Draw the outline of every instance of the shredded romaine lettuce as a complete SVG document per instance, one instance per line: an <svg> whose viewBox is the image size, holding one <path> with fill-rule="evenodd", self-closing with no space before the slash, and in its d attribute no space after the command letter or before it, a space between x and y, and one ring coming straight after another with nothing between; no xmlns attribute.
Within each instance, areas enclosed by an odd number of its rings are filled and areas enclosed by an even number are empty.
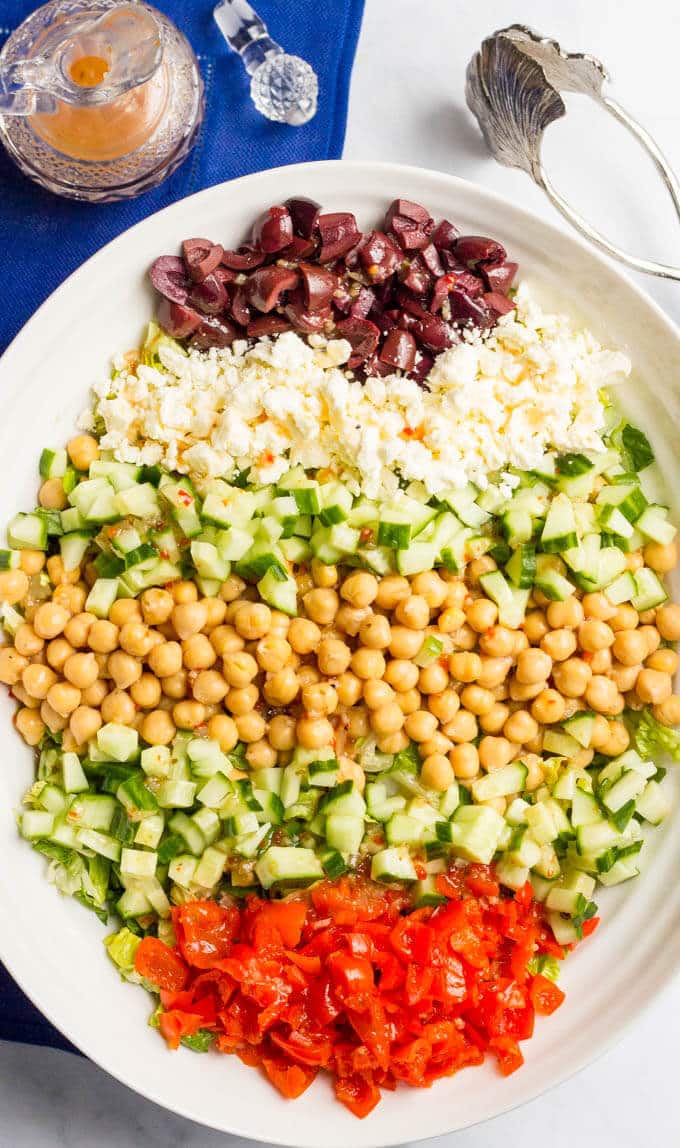
<svg viewBox="0 0 680 1148"><path fill-rule="evenodd" d="M124 979L129 979L133 976L139 979L134 968L134 958L141 939L133 933L127 927L123 927L116 933L112 934L105 938L104 942L109 956L121 973Z"/></svg>
<svg viewBox="0 0 680 1148"><path fill-rule="evenodd" d="M185 357L187 353L182 345L160 328L157 323L150 321L148 325L146 337L141 349L141 362L146 365L162 369L163 364L158 352L161 347L170 348Z"/></svg>
<svg viewBox="0 0 680 1148"><path fill-rule="evenodd" d="M181 1044L193 1051L203 1053L208 1052L211 1047L214 1043L216 1038L216 1034L207 1030L201 1029L195 1034L182 1037Z"/></svg>
<svg viewBox="0 0 680 1148"><path fill-rule="evenodd" d="M649 759L658 754L668 755L673 761L680 761L680 732L659 722L654 716L650 708L646 708L636 717L633 738L635 748L642 758Z"/></svg>

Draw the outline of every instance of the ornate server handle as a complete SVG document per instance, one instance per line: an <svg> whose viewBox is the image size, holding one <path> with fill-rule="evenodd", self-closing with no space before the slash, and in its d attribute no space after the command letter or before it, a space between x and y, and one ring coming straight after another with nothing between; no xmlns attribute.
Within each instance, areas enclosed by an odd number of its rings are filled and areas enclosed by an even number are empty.
<svg viewBox="0 0 680 1148"><path fill-rule="evenodd" d="M541 158L542 137L548 125L566 114L566 107L560 93L568 91L587 95L594 99L630 131L651 157L665 184L680 219L680 183L652 136L618 103L602 92L608 75L603 65L591 55L564 53L557 42L540 36L524 25L513 25L488 37L468 65L466 91L468 106L477 119L492 154L500 163L525 170L545 192L558 211L585 237L609 255L633 269L680 282L680 268L654 262L629 254L610 242L572 208L550 181Z"/></svg>

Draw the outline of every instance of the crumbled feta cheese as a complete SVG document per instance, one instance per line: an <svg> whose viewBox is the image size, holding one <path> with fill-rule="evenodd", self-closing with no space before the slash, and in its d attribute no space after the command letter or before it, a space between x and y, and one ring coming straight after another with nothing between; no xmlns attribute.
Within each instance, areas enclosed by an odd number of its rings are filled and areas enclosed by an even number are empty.
<svg viewBox="0 0 680 1148"><path fill-rule="evenodd" d="M276 482L291 465L331 469L355 490L371 497L390 497L398 489L398 478L421 481L432 495L471 481L486 487L489 473L497 474L508 495L518 482L507 468L537 468L547 450L574 451L600 450L603 419L601 389L618 382L631 371L625 355L602 348L588 331L575 329L564 315L543 313L524 285L517 291L517 308L488 333L467 332L464 341L437 356L424 388L400 375L358 382L344 368L352 349L346 341L313 336L305 341L291 331L249 346L239 341L229 349L182 354L170 345L158 348L162 368L140 365L134 370L121 355L116 358L116 376L94 386L94 413L105 427L101 445L123 461L161 464L201 480L217 476L229 477L248 467L255 483Z"/></svg>

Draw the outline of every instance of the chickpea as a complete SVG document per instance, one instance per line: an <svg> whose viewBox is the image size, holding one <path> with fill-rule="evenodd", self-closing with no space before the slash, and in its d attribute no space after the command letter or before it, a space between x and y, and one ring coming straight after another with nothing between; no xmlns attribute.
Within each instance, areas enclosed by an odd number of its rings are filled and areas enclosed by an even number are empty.
<svg viewBox="0 0 680 1148"><path fill-rule="evenodd" d="M488 554L485 554L480 557L470 562L467 568L467 577L469 584L475 586L479 584L479 579L483 574L492 572L497 569L497 565L494 559Z"/></svg>
<svg viewBox="0 0 680 1148"><path fill-rule="evenodd" d="M45 699L50 689L57 681L57 675L47 666L36 662L27 666L23 671L21 679L24 688L30 697L40 700Z"/></svg>
<svg viewBox="0 0 680 1148"><path fill-rule="evenodd" d="M563 628L554 631L550 631L541 639L540 647L553 661L558 662L566 660L575 652L577 645L576 637L572 629ZM583 622L582 626L590 624Z"/></svg>
<svg viewBox="0 0 680 1148"><path fill-rule="evenodd" d="M269 741L263 738L249 743L245 755L249 765L253 769L270 768L277 765L278 754Z"/></svg>
<svg viewBox="0 0 680 1148"><path fill-rule="evenodd" d="M482 660L478 654L470 652L455 652L449 656L449 668L452 676L456 681L468 683L476 681L482 669Z"/></svg>
<svg viewBox="0 0 680 1148"><path fill-rule="evenodd" d="M20 550L20 570L24 572L29 577L38 573L44 568L46 560L45 554L41 551L25 550Z"/></svg>
<svg viewBox="0 0 680 1148"><path fill-rule="evenodd" d="M89 470L90 465L99 458L99 446L97 441L93 436L84 434L73 437L67 444L67 451L73 465L78 470L85 471Z"/></svg>
<svg viewBox="0 0 680 1148"><path fill-rule="evenodd" d="M151 649L147 658L149 667L158 678L166 678L179 672L182 667L182 648L178 642L173 641L160 643Z"/></svg>
<svg viewBox="0 0 680 1148"><path fill-rule="evenodd" d="M453 718L442 727L443 733L454 742L461 743L473 741L478 736L478 724L475 716L465 709L460 709L453 717Z"/></svg>
<svg viewBox="0 0 680 1148"><path fill-rule="evenodd" d="M69 729L78 746L82 745L94 737L102 725L102 718L100 712L96 709L86 705L81 705L74 710L69 719Z"/></svg>
<svg viewBox="0 0 680 1148"><path fill-rule="evenodd" d="M393 626L391 630L391 637L389 650L392 657L400 660L411 659L419 652L423 642L423 635L421 631L410 629L404 626Z"/></svg>
<svg viewBox="0 0 680 1148"><path fill-rule="evenodd" d="M139 679L142 673L142 666L140 661L124 651L116 650L108 658L108 669L111 677L119 689L126 689Z"/></svg>
<svg viewBox="0 0 680 1148"><path fill-rule="evenodd" d="M479 639L479 647L483 654L495 659L510 657L514 653L516 636L514 632L503 625L492 625L486 632L482 633Z"/></svg>
<svg viewBox="0 0 680 1148"><path fill-rule="evenodd" d="M616 757L623 753L628 747L631 740L623 722L613 720L607 723L608 727L608 735L606 740L599 750L607 756Z"/></svg>
<svg viewBox="0 0 680 1148"><path fill-rule="evenodd" d="M130 598L120 598L113 603L109 612L109 621L113 622L116 626L120 628L129 622L141 622L142 618L140 605L136 599Z"/></svg>
<svg viewBox="0 0 680 1148"><path fill-rule="evenodd" d="M617 607L612 604L603 592L592 592L584 596L582 603L584 614L587 619L594 619L606 622L610 621L617 614Z"/></svg>
<svg viewBox="0 0 680 1148"><path fill-rule="evenodd" d="M404 714L395 701L388 701L371 712L369 720L373 731L380 737L394 733L402 729L405 719Z"/></svg>
<svg viewBox="0 0 680 1148"><path fill-rule="evenodd" d="M680 696L672 694L667 698L653 707L653 715L664 724L669 725L676 725L680 724Z"/></svg>
<svg viewBox="0 0 680 1148"><path fill-rule="evenodd" d="M542 725L548 725L561 721L565 714L566 707L564 699L557 689L545 688L533 701L531 707L531 716Z"/></svg>
<svg viewBox="0 0 680 1148"><path fill-rule="evenodd" d="M539 730L538 723L528 710L519 709L512 713L506 722L503 731L505 737L511 742L523 745L537 737Z"/></svg>
<svg viewBox="0 0 680 1148"><path fill-rule="evenodd" d="M402 599L396 606L394 614L396 621L409 629L419 631L425 629L429 623L430 610L425 598L419 595L411 594L408 598Z"/></svg>
<svg viewBox="0 0 680 1148"><path fill-rule="evenodd" d="M428 711L419 709L407 716L404 724L404 728L410 739L417 742L425 742L431 739L437 730L439 724L435 715Z"/></svg>
<svg viewBox="0 0 680 1148"><path fill-rule="evenodd" d="M341 639L329 637L325 637L319 642L317 654L318 665L321 672L329 676L337 676L346 672L350 664L352 655L350 647Z"/></svg>
<svg viewBox="0 0 680 1148"><path fill-rule="evenodd" d="M383 753L394 755L401 752L409 746L409 740L403 729L393 733L384 735L378 738L376 742L378 750Z"/></svg>
<svg viewBox="0 0 680 1148"><path fill-rule="evenodd" d="M640 570L644 565L644 560L640 551L632 552L626 555L626 569L634 573Z"/></svg>
<svg viewBox="0 0 680 1148"><path fill-rule="evenodd" d="M150 673L143 673L139 679L130 688L130 693L135 705L143 709L154 709L160 704L162 692L160 683L156 677Z"/></svg>
<svg viewBox="0 0 680 1148"><path fill-rule="evenodd" d="M478 633L483 634L490 630L496 623L498 616L498 608L495 603L488 599L484 598L480 598L471 602L465 611L468 624Z"/></svg>
<svg viewBox="0 0 680 1148"><path fill-rule="evenodd" d="M246 588L246 583L238 575L232 574L222 583L220 590L220 599L227 603L234 601L239 598Z"/></svg>
<svg viewBox="0 0 680 1148"><path fill-rule="evenodd" d="M64 635L73 648L79 648L85 647L88 643L89 635L92 627L97 620L94 615L86 612L81 612L70 618L64 628Z"/></svg>
<svg viewBox="0 0 680 1148"><path fill-rule="evenodd" d="M615 637L614 632L611 627L604 622L596 619L590 619L580 624L577 631L579 645L584 651L595 652L609 647L614 643Z"/></svg>
<svg viewBox="0 0 680 1148"><path fill-rule="evenodd" d="M81 690L89 688L98 679L99 669L95 656L91 653L72 653L65 660L63 664L63 672L68 681Z"/></svg>
<svg viewBox="0 0 680 1148"><path fill-rule="evenodd" d="M348 603L341 603L336 616L334 624L338 630L352 637L356 637L363 622L372 612L370 607L360 609L349 605Z"/></svg>
<svg viewBox="0 0 680 1148"><path fill-rule="evenodd" d="M509 657L486 657L481 658L482 668L476 680L477 684L485 688L492 689L503 684L506 680L512 665L512 659Z"/></svg>
<svg viewBox="0 0 680 1148"><path fill-rule="evenodd" d="M616 659L625 666L637 665L644 661L648 654L648 647L646 635L641 630L621 630L617 632L612 648L612 651Z"/></svg>
<svg viewBox="0 0 680 1148"><path fill-rule="evenodd" d="M255 652L258 666L267 671L274 672L280 670L291 660L292 650L288 641L284 637L271 633L259 640Z"/></svg>
<svg viewBox="0 0 680 1148"><path fill-rule="evenodd" d="M212 739L217 741L222 751L228 753L235 747L239 740L237 727L233 719L227 715L222 713L218 713L211 717L208 723L208 736Z"/></svg>
<svg viewBox="0 0 680 1148"><path fill-rule="evenodd" d="M82 704L88 707L99 707L101 703L108 692L108 683L99 677L90 687L82 690Z"/></svg>
<svg viewBox="0 0 680 1148"><path fill-rule="evenodd" d="M590 747L599 752L607 742L609 735L609 723L606 718L600 714L595 714L590 740Z"/></svg>
<svg viewBox="0 0 680 1148"><path fill-rule="evenodd" d="M246 602L241 607L236 614L234 620L234 626L237 632L244 638L248 640L257 640L269 633L271 622L271 610L264 602L256 602L252 603Z"/></svg>
<svg viewBox="0 0 680 1148"><path fill-rule="evenodd" d="M277 751L288 751L294 749L296 742L295 719L289 715L282 714L274 716L269 723L267 735L271 746Z"/></svg>
<svg viewBox="0 0 680 1148"><path fill-rule="evenodd" d="M176 727L172 717L165 709L155 709L143 717L140 729L141 737L150 745L168 745L174 738L176 731ZM185 705L191 703L179 703Z"/></svg>
<svg viewBox="0 0 680 1148"><path fill-rule="evenodd" d="M465 622L465 615L462 609L455 607L448 607L441 612L436 620L437 629L441 633L448 634L452 634L458 631Z"/></svg>
<svg viewBox="0 0 680 1148"><path fill-rule="evenodd" d="M478 635L466 622L454 636L455 644L461 650L467 652L473 651L477 645Z"/></svg>
<svg viewBox="0 0 680 1148"><path fill-rule="evenodd" d="M206 597L201 600L207 612L207 618L204 632L209 633L224 622L226 616L227 606L225 602L220 598L212 597Z"/></svg>
<svg viewBox="0 0 680 1148"><path fill-rule="evenodd" d="M27 708L36 709L40 709L41 700L34 697L29 694L21 682L20 682L12 688L12 695L14 699L18 701Z"/></svg>
<svg viewBox="0 0 680 1148"><path fill-rule="evenodd" d="M259 688L253 683L240 687L232 687L229 691L226 697L225 706L234 716L249 712L254 709L259 699Z"/></svg>
<svg viewBox="0 0 680 1148"><path fill-rule="evenodd" d="M336 689L339 704L345 706L351 706L355 705L362 695L363 683L356 675L349 671L347 671L339 675L337 682Z"/></svg>
<svg viewBox="0 0 680 1148"><path fill-rule="evenodd" d="M454 770L448 758L442 754L435 754L427 757L423 762L421 769L421 782L427 788L439 792L443 792L451 786L455 780Z"/></svg>
<svg viewBox="0 0 680 1148"><path fill-rule="evenodd" d="M638 697L642 702L657 705L667 700L672 695L672 680L670 675L653 669L643 668L638 675L635 688Z"/></svg>
<svg viewBox="0 0 680 1148"><path fill-rule="evenodd" d="M0 682L10 686L16 685L20 680L23 673L29 664L27 658L16 651L13 647L5 646L0 649Z"/></svg>
<svg viewBox="0 0 680 1148"><path fill-rule="evenodd" d="M553 669L553 679L556 687L564 697L580 697L584 695L589 682L592 676L592 671L588 663L578 658L574 657L557 664Z"/></svg>
<svg viewBox="0 0 680 1148"><path fill-rule="evenodd" d="M365 680L363 687L363 697L365 702L369 709L376 709L387 703L395 700L395 694L389 684L382 680L376 679Z"/></svg>
<svg viewBox="0 0 680 1148"><path fill-rule="evenodd" d="M391 640L391 629L387 618L378 614L370 614L362 623L359 630L359 638L363 645L368 648L382 650L388 648Z"/></svg>
<svg viewBox="0 0 680 1148"><path fill-rule="evenodd" d="M385 658L381 652L360 647L351 655L350 666L356 676L364 680L382 678L386 667Z"/></svg>
<svg viewBox="0 0 680 1148"><path fill-rule="evenodd" d="M48 691L46 699L54 711L62 717L66 718L81 704L81 691L73 685L67 682L58 682L51 686Z"/></svg>
<svg viewBox="0 0 680 1148"><path fill-rule="evenodd" d="M324 717L332 713L337 709L338 701L336 690L330 682L318 682L302 687L302 705L307 715Z"/></svg>
<svg viewBox="0 0 680 1148"><path fill-rule="evenodd" d="M172 596L168 591L158 588L149 588L142 593L140 603L143 620L149 626L153 626L167 622L170 618L175 604Z"/></svg>
<svg viewBox="0 0 680 1148"><path fill-rule="evenodd" d="M440 694L446 689L449 684L449 675L447 669L438 661L434 661L429 666L421 668L418 681L418 687L422 693L427 695L434 694Z"/></svg>
<svg viewBox="0 0 680 1148"><path fill-rule="evenodd" d="M181 643L183 665L189 670L203 670L208 669L214 665L217 659L215 651L207 636L203 634L196 634ZM253 658L252 660L257 670L257 664ZM242 653L234 656L242 657ZM227 662L231 664L231 658Z"/></svg>
<svg viewBox="0 0 680 1148"><path fill-rule="evenodd" d="M395 694L394 699L401 710L405 717L421 708L423 703L423 697L417 689L412 689Z"/></svg>
<svg viewBox="0 0 680 1148"><path fill-rule="evenodd" d="M315 588L304 594L303 601L308 618L320 625L330 625L334 620L338 611L339 601L337 592L330 588Z"/></svg>
<svg viewBox="0 0 680 1148"><path fill-rule="evenodd" d="M176 604L189 604L198 601L198 589L196 585L193 581L185 580L180 580L173 583L170 591Z"/></svg>
<svg viewBox="0 0 680 1148"><path fill-rule="evenodd" d="M314 718L303 715L296 723L296 732L297 740L302 747L309 749L318 749L333 743L333 728L327 718L323 717Z"/></svg>
<svg viewBox="0 0 680 1148"><path fill-rule="evenodd" d="M84 608L87 595L86 589L78 585L70 585L62 584L55 588L52 600L53 604L65 608L70 615L80 613Z"/></svg>
<svg viewBox="0 0 680 1148"><path fill-rule="evenodd" d="M615 631L628 630L632 630L636 628L639 622L639 616L637 612L631 605L624 603L618 607L616 613L610 620L611 629Z"/></svg>
<svg viewBox="0 0 680 1148"><path fill-rule="evenodd" d="M619 692L623 693L634 689L640 670L643 668L641 664L635 665L624 665L617 662L613 666L608 675L615 684Z"/></svg>
<svg viewBox="0 0 680 1148"><path fill-rule="evenodd" d="M453 719L459 710L460 706L460 699L457 693L453 689L448 689L439 694L428 696L427 701L428 710L437 717L444 726Z"/></svg>
<svg viewBox="0 0 680 1148"><path fill-rule="evenodd" d="M532 685L546 680L549 676L553 667L552 658L542 650L534 649L527 649L520 652L517 659L516 676L518 683L525 685Z"/></svg>
<svg viewBox="0 0 680 1148"><path fill-rule="evenodd" d="M468 598L470 597L468 589L465 583L459 576L444 570L439 573L445 581L447 585L447 595L445 601L446 608L452 608L461 609Z"/></svg>
<svg viewBox="0 0 680 1148"><path fill-rule="evenodd" d="M523 631L530 643L538 645L542 640L550 631L550 626L549 626L544 612L539 610L532 610L525 617L523 625Z"/></svg>
<svg viewBox="0 0 680 1148"><path fill-rule="evenodd" d="M501 768L512 760L516 746L505 737L499 736L485 735L480 741L478 747L480 765L490 773Z"/></svg>
<svg viewBox="0 0 680 1148"><path fill-rule="evenodd" d="M668 647L656 650L646 658L646 664L648 668L673 675L678 670L678 656L676 652Z"/></svg>
<svg viewBox="0 0 680 1148"><path fill-rule="evenodd" d="M263 688L264 697L269 704L276 707L288 705L296 698L300 688L300 683L296 673L292 667L284 667L283 669L267 676Z"/></svg>
<svg viewBox="0 0 680 1148"><path fill-rule="evenodd" d="M369 718L368 710L363 706L356 705L347 713L347 732L349 737L355 739L367 736L370 731Z"/></svg>
<svg viewBox="0 0 680 1148"><path fill-rule="evenodd" d="M207 610L204 603L197 601L176 604L172 609L171 618L176 634L180 640L185 640L194 635L199 634L206 624L207 620Z"/></svg>
<svg viewBox="0 0 680 1148"><path fill-rule="evenodd" d="M118 688L110 692L103 701L101 707L101 713L104 721L131 725L136 716L136 707L130 695L126 690Z"/></svg>
<svg viewBox="0 0 680 1148"><path fill-rule="evenodd" d="M186 698L188 691L188 675L186 671L182 669L176 673L167 676L163 678L161 683L163 692L166 696L175 700L180 700Z"/></svg>
<svg viewBox="0 0 680 1148"><path fill-rule="evenodd" d="M35 746L40 742L45 732L45 724L39 713L36 710L28 708L22 708L17 713L14 719L14 723L16 728L26 743L31 746Z"/></svg>
<svg viewBox="0 0 680 1148"><path fill-rule="evenodd" d="M415 575L411 583L411 594L424 597L430 609L438 609L443 606L447 599L448 589L447 584L436 571L427 571Z"/></svg>
<svg viewBox="0 0 680 1148"><path fill-rule="evenodd" d="M469 780L476 777L479 772L479 754L476 746L469 744L458 744L449 752L449 761L452 767L455 777L464 780Z"/></svg>
<svg viewBox="0 0 680 1148"><path fill-rule="evenodd" d="M531 792L537 789L543 783L545 774L542 763L542 759L533 753L523 755L522 760L527 768L527 775L525 781L525 788Z"/></svg>
<svg viewBox="0 0 680 1148"><path fill-rule="evenodd" d="M308 655L317 649L321 640L321 632L315 622L305 618L298 617L292 619L288 632L288 640L292 650L301 655Z"/></svg>
<svg viewBox="0 0 680 1148"><path fill-rule="evenodd" d="M48 729L53 733L59 732L64 730L68 723L68 717L60 715L50 704L48 700L45 700L41 703L39 712Z"/></svg>
<svg viewBox="0 0 680 1148"><path fill-rule="evenodd" d="M650 541L645 546L643 552L645 564L656 572L661 574L665 574L671 572L677 564L678 556L676 543L672 542L669 544L663 545L659 543Z"/></svg>
<svg viewBox="0 0 680 1148"><path fill-rule="evenodd" d="M365 571L355 571L347 576L343 582L340 590L340 594L344 601L357 608L363 608L371 605L376 599L378 592L378 582L375 576Z"/></svg>
<svg viewBox="0 0 680 1148"><path fill-rule="evenodd" d="M19 625L14 636L14 644L18 653L26 657L31 657L40 653L44 646L44 639L38 636L30 623L24 622Z"/></svg>
<svg viewBox="0 0 680 1148"><path fill-rule="evenodd" d="M61 606L49 602L45 602L37 608L33 620L33 627L36 634L43 639L51 639L62 633L69 619L69 612Z"/></svg>
<svg viewBox="0 0 680 1148"><path fill-rule="evenodd" d="M498 734L502 732L505 725L510 714L510 710L508 706L502 702L498 701L494 701L493 706L484 714L479 716L479 726L484 733L491 734Z"/></svg>
<svg viewBox="0 0 680 1148"><path fill-rule="evenodd" d="M460 695L460 700L463 707L471 713L478 716L488 713L493 707L495 703L495 698L492 692L475 684L471 684L463 688Z"/></svg>
<svg viewBox="0 0 680 1148"><path fill-rule="evenodd" d="M119 627L109 620L99 619L92 623L89 629L87 637L87 643L94 652L103 654L112 653L118 646Z"/></svg>
<svg viewBox="0 0 680 1148"><path fill-rule="evenodd" d="M393 659L387 664L384 676L384 680L398 692L403 692L414 688L419 679L419 669L411 662L405 659Z"/></svg>
<svg viewBox="0 0 680 1148"><path fill-rule="evenodd" d="M231 625L220 625L213 630L209 637L212 645L218 655L222 657L228 656L239 650L243 649L245 644L243 639Z"/></svg>
<svg viewBox="0 0 680 1148"><path fill-rule="evenodd" d="M194 700L181 700L172 708L172 717L178 729L192 730L202 725L205 721L206 714L205 707L202 703Z"/></svg>
<svg viewBox="0 0 680 1148"><path fill-rule="evenodd" d="M661 637L668 641L676 641L680 640L680 604L671 603L659 607L656 612L656 626Z"/></svg>
<svg viewBox="0 0 680 1148"><path fill-rule="evenodd" d="M215 705L223 701L228 689L227 684L222 676L218 671L205 669L199 672L193 682L192 687L192 692L194 699L206 705Z"/></svg>
<svg viewBox="0 0 680 1148"><path fill-rule="evenodd" d="M410 596L411 588L406 578L397 574L384 576L378 584L375 603L379 609L394 610L399 601Z"/></svg>
<svg viewBox="0 0 680 1148"><path fill-rule="evenodd" d="M45 509L58 510L64 510L68 505L68 499L61 478L49 478L41 485L38 496L39 505Z"/></svg>
<svg viewBox="0 0 680 1148"><path fill-rule="evenodd" d="M609 678L599 675L593 675L586 688L585 695L586 702L591 709L597 712L613 716L621 712L624 707L624 702L615 682Z"/></svg>
<svg viewBox="0 0 680 1148"><path fill-rule="evenodd" d="M610 648L605 648L589 655L589 662L591 670L593 674L607 674L610 672L613 662Z"/></svg>
<svg viewBox="0 0 680 1148"><path fill-rule="evenodd" d="M327 588L334 587L338 581L338 572L337 567L331 564L325 564L315 557L311 563L311 574L314 584L318 587Z"/></svg>
<svg viewBox="0 0 680 1148"><path fill-rule="evenodd" d="M572 595L560 602L550 602L546 611L546 616L548 624L551 629L559 629L564 628L573 629L580 625L584 617L584 610L580 601Z"/></svg>

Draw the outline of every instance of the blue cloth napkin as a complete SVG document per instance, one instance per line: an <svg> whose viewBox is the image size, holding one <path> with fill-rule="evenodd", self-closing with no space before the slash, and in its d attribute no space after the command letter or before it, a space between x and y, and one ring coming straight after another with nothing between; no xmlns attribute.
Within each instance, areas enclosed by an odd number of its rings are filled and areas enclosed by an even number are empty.
<svg viewBox="0 0 680 1148"><path fill-rule="evenodd" d="M94 206L57 198L30 182L17 170L0 145L0 248L5 268L11 270L11 290L5 291L0 316L0 351L4 349L41 302L87 258L115 236L148 215L200 189L253 171L298 162L340 157L343 148L350 77L363 10L363 0L256 0L256 5L268 25L271 35L289 51L309 60L319 76L319 106L315 118L304 126L295 128L271 123L258 114L249 98L249 80L239 59L229 50L212 18L213 0L155 0L157 4L185 33L197 53L206 88L206 115L196 147L182 165L163 185L129 202ZM75 1050L32 1006L0 965L0 1038ZM0 43L35 7L38 0L2 0L0 7Z"/></svg>

